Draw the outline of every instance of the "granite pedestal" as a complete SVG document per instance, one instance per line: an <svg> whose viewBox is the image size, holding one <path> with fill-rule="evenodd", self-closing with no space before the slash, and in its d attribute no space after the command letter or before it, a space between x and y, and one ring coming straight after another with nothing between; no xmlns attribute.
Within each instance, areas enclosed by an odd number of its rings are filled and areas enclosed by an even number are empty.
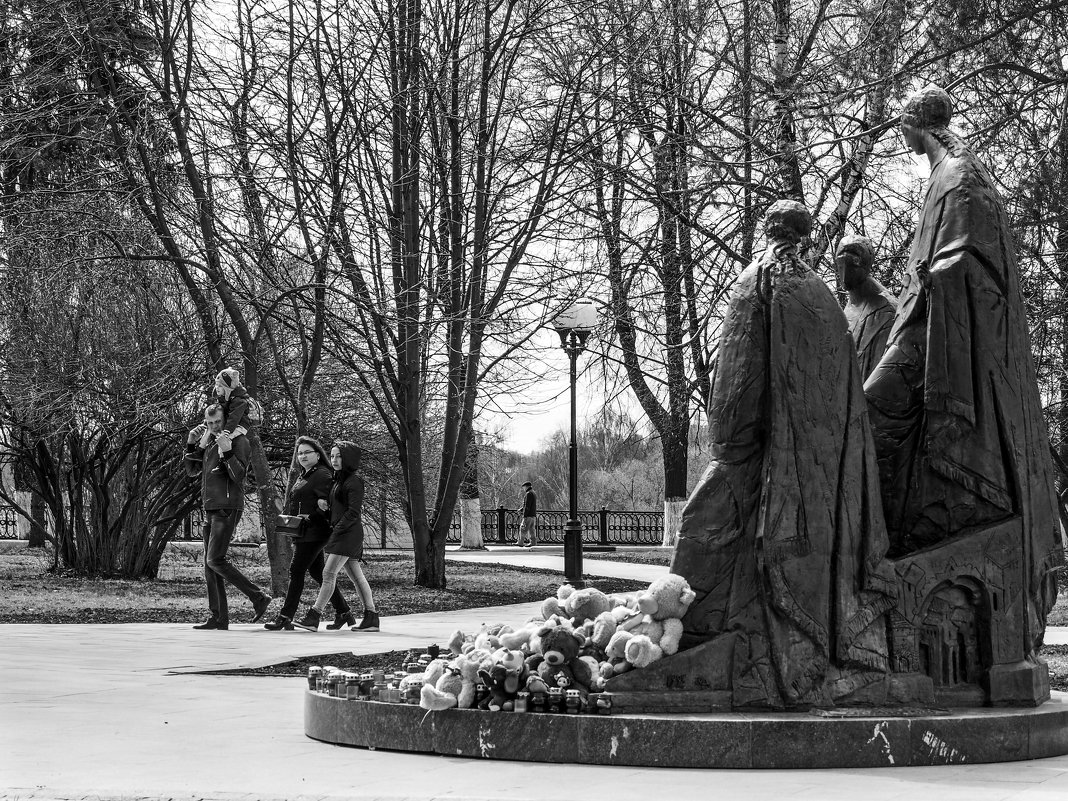
<svg viewBox="0 0 1068 801"><path fill-rule="evenodd" d="M774 768L890 767L1018 761L1068 754L1068 694L1054 692L1050 701L1034 709L955 709L948 715L897 717L886 715L830 717L806 713L623 714L607 716L449 710L429 713L417 706L339 699L306 690L304 714L306 736L338 745L491 759L592 764L700 768Z"/></svg>

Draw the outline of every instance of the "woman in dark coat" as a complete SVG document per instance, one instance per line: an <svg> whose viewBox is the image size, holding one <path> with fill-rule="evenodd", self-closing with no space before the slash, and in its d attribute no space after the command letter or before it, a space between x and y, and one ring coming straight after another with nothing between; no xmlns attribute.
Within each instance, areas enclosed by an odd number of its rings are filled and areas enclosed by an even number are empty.
<svg viewBox="0 0 1068 801"><path fill-rule="evenodd" d="M320 510L330 512L330 537L324 549L327 556L323 572L323 582L317 600L304 617L293 625L312 631L317 630L326 604L335 591L337 576L343 570L349 575L359 594L364 607L364 615L360 625L351 627L353 631L379 631L379 621L370 587L360 565L363 554L362 506L364 494L363 480L357 473L361 453L358 446L348 441L337 441L331 451L330 458L334 472L329 501L318 500Z"/></svg>
<svg viewBox="0 0 1068 801"><path fill-rule="evenodd" d="M293 619L298 609L307 573L321 586L325 561L323 551L331 532L329 518L319 506L318 501L328 499L331 486L331 472L328 455L322 445L311 437L302 436L297 439L292 466L301 470L300 476L292 488L283 513L290 515L298 515L306 520L300 537L294 537L294 553L290 568L290 577L284 604L275 620L264 625L270 631L293 630ZM344 625L356 625L356 620L340 591L335 588L330 600L335 612L335 621L326 628L339 629Z"/></svg>

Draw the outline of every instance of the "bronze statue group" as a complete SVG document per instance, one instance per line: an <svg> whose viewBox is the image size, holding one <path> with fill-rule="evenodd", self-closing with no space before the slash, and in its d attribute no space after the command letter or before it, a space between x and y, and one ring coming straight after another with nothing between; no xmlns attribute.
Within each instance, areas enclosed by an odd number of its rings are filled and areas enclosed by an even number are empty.
<svg viewBox="0 0 1068 801"><path fill-rule="evenodd" d="M798 256L798 245L811 229L811 217L797 201L776 201L764 220L769 249L743 272L734 290L722 329L710 416L711 460L685 509L670 570L685 577L698 595L685 618L685 648L730 638L726 671L733 706L782 708L890 702L894 677L919 676L930 689L986 686L986 703L1040 703L1048 694L1048 673L1035 655L1056 591L1051 572L1064 563L1050 459L1012 238L1003 204L985 167L949 127L953 100L933 85L906 99L900 130L911 152L927 156L931 171L897 302L870 274L875 251L864 237L844 237L835 258L848 300L844 313L830 289ZM915 702L918 683L898 682L898 702Z"/></svg>

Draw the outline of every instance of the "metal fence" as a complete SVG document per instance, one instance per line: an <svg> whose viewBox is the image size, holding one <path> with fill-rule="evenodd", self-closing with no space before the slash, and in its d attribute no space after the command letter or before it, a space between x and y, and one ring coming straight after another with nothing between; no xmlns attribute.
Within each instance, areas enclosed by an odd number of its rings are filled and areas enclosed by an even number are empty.
<svg viewBox="0 0 1068 801"><path fill-rule="evenodd" d="M579 517L584 527L583 538L584 544L625 545L660 545L662 540L663 516L662 511L614 511L603 507L599 510L580 510ZM489 544L502 544L517 541L522 516L516 511L500 507L480 510L483 541ZM537 542L544 544L562 544L564 539L563 527L569 515L565 510L542 510L537 515ZM18 517L14 509L0 504L0 540L19 540ZM201 539L202 512L196 508L175 535L179 539ZM459 544L461 540L459 514L454 519L446 541L450 544ZM377 524L368 520L368 547L378 547L380 539ZM410 547L410 534L406 543L391 533L387 538L389 547Z"/></svg>
<svg viewBox="0 0 1068 801"><path fill-rule="evenodd" d="M663 511L614 511L603 507L599 510L579 510L578 517L583 525L583 543L593 545L660 545L662 541ZM502 507L481 510L481 524L483 541L490 544L502 544L516 541L522 520L521 513ZM564 526L569 516L566 510L540 510L537 514L536 541L543 544L564 544ZM461 541L459 517L455 517L446 542L457 545Z"/></svg>
<svg viewBox="0 0 1068 801"><path fill-rule="evenodd" d="M4 505L0 507L0 539L5 540L16 540L20 538L18 522L18 515L13 507Z"/></svg>

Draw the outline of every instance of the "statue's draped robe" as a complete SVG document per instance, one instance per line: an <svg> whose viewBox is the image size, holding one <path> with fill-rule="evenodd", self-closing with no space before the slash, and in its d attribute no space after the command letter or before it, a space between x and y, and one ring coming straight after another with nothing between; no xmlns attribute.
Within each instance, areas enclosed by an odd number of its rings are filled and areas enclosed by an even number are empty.
<svg viewBox="0 0 1068 801"><path fill-rule="evenodd" d="M873 282L876 291L856 302L850 301L845 308L845 313L849 330L855 342L862 381L871 374L885 352L890 332L895 321L896 303L887 289L877 282Z"/></svg>
<svg viewBox="0 0 1068 801"><path fill-rule="evenodd" d="M875 460L853 340L834 296L820 279L797 261L785 268L767 253L741 274L723 324L710 413L711 462L685 507L671 570L685 577L698 595L684 619L689 646L723 635L735 636L732 670L733 705L782 707L829 704L884 676L888 669L883 614L890 606L889 568L884 559L887 541L880 513Z"/></svg>
<svg viewBox="0 0 1068 801"><path fill-rule="evenodd" d="M1048 435L1041 408L1011 233L1002 203L983 164L961 147L934 165L909 258L909 267L886 353L865 384L879 463L884 509L892 554L901 555L1018 515L1022 521L1025 540L1021 543L1030 599L1028 621L1032 642L1040 639L1050 598L1049 570L1064 561L1056 513ZM929 277L926 287L916 265L926 265Z"/></svg>

